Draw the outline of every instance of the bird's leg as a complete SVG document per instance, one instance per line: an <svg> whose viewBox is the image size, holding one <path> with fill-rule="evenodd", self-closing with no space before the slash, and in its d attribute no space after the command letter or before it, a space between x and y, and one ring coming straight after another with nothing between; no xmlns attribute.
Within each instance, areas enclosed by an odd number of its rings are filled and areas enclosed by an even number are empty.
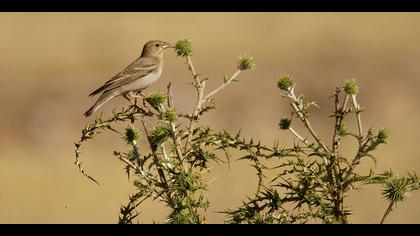
<svg viewBox="0 0 420 236"><path fill-rule="evenodd" d="M129 95L130 97L132 92L126 92L128 93L124 93L123 96L125 99L129 101L132 106L137 107L138 107L137 104L137 98L134 99L134 104L132 101L129 97Z"/></svg>
<svg viewBox="0 0 420 236"><path fill-rule="evenodd" d="M136 93L139 94L144 97L142 99L143 105L145 107L147 107L146 100L147 96L142 93L144 92L140 91Z"/></svg>
<svg viewBox="0 0 420 236"><path fill-rule="evenodd" d="M136 98L140 98L144 99L148 97L146 95L141 92L143 91L137 91L135 95L133 92L130 92L129 96L130 95L132 97Z"/></svg>
<svg viewBox="0 0 420 236"><path fill-rule="evenodd" d="M130 98L129 98L127 93L124 93L122 96L132 104L133 104Z"/></svg>
<svg viewBox="0 0 420 236"><path fill-rule="evenodd" d="M137 107L137 97L134 97L134 102ZM131 93L130 91L131 95L133 95L132 91Z"/></svg>
<svg viewBox="0 0 420 236"><path fill-rule="evenodd" d="M137 102L137 98L141 98L143 103L143 106L146 107L147 107L147 105L145 101L145 99L149 96L145 95L142 91L137 91L135 95L133 92L130 92L129 96L130 95L132 97L134 97L136 102Z"/></svg>

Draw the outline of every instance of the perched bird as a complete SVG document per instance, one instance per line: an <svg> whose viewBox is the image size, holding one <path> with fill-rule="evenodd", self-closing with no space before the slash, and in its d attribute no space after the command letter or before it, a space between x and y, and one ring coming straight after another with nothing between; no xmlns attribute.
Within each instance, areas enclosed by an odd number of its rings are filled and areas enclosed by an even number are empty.
<svg viewBox="0 0 420 236"><path fill-rule="evenodd" d="M108 81L102 86L93 92L88 96L93 96L102 93L100 97L92 107L83 114L88 117L104 104L113 98L120 95L124 96L133 92L140 92L148 87L159 79L161 75L164 62L163 61L163 53L166 48L170 48L173 46L166 42L155 40L145 43L141 56L131 63L123 70Z"/></svg>

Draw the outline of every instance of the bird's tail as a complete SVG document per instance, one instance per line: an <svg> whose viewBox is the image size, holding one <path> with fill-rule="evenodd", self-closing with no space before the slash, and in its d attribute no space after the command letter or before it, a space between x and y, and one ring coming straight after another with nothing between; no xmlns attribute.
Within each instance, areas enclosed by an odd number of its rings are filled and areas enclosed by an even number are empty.
<svg viewBox="0 0 420 236"><path fill-rule="evenodd" d="M91 115L97 110L104 104L113 98L118 95L118 93L111 91L106 91L108 92L103 93L99 98L95 104L84 113L84 116L87 117Z"/></svg>
<svg viewBox="0 0 420 236"><path fill-rule="evenodd" d="M97 108L95 105L93 106L83 114L85 115L83 116L88 117L92 114L93 114L93 112L97 110Z"/></svg>

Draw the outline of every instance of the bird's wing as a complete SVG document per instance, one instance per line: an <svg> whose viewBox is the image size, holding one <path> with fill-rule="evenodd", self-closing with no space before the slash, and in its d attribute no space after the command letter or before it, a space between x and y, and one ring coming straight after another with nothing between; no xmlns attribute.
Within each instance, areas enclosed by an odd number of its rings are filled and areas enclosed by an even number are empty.
<svg viewBox="0 0 420 236"><path fill-rule="evenodd" d="M159 59L155 57L140 57L130 64L123 70L116 75L111 79L109 80L102 86L90 94L89 96L92 96L106 90L110 90L121 86L134 81L150 73L154 70L159 67Z"/></svg>

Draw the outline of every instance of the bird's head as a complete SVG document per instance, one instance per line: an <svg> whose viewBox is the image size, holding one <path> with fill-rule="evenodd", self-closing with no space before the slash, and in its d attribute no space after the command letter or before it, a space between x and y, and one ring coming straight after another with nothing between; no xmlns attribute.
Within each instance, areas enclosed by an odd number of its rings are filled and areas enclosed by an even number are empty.
<svg viewBox="0 0 420 236"><path fill-rule="evenodd" d="M163 51L167 48L171 48L173 47L170 43L158 40L153 40L146 43L143 48L142 56L161 56L163 55Z"/></svg>

